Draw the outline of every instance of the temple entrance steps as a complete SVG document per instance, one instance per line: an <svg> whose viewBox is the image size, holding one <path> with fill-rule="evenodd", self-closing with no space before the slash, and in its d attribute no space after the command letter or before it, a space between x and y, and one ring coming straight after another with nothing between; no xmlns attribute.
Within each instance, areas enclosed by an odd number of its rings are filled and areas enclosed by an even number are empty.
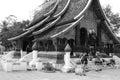
<svg viewBox="0 0 120 80"><path fill-rule="evenodd" d="M33 57L33 53L31 52L23 56L20 60L21 62L23 60L29 62L31 61Z"/></svg>
<svg viewBox="0 0 120 80"><path fill-rule="evenodd" d="M3 55L0 55L0 71L4 71L3 64L4 66L5 61L13 58L14 56L15 51L6 51L8 52L3 52Z"/></svg>
<svg viewBox="0 0 120 80"><path fill-rule="evenodd" d="M118 66L119 64L120 66L120 58L118 56L114 55L113 54L113 58Z"/></svg>
<svg viewBox="0 0 120 80"><path fill-rule="evenodd" d="M1 62L1 57L4 55L0 55L0 71L4 71L3 70Z"/></svg>
<svg viewBox="0 0 120 80"><path fill-rule="evenodd" d="M3 71L2 64L0 62L0 71Z"/></svg>
<svg viewBox="0 0 120 80"><path fill-rule="evenodd" d="M37 58L40 59L42 61L51 61L49 60L54 61L58 63L63 63L64 53L65 52L56 52L52 51L54 52L50 51L48 52L46 51L40 51L39 53L38 51ZM31 51L30 53L22 57L20 60L24 60L28 62L30 62L33 58L33 53Z"/></svg>

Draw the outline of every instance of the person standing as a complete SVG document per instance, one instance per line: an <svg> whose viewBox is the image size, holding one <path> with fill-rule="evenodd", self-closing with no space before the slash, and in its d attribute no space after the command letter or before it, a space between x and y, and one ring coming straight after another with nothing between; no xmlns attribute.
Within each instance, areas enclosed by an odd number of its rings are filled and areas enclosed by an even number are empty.
<svg viewBox="0 0 120 80"><path fill-rule="evenodd" d="M102 67L103 63L101 59L99 54L101 53L98 51L96 53L95 66L96 64L96 71L102 71Z"/></svg>
<svg viewBox="0 0 120 80"><path fill-rule="evenodd" d="M81 59L81 64L83 67L83 75L86 76L85 72L87 64L88 64L88 54L86 53L84 53Z"/></svg>
<svg viewBox="0 0 120 80"><path fill-rule="evenodd" d="M78 64L75 70L76 74L76 75L85 76L86 76L85 71L86 73L85 69L86 71L86 67L88 63L88 54L87 53L83 53L83 55L81 57L81 64L79 66Z"/></svg>

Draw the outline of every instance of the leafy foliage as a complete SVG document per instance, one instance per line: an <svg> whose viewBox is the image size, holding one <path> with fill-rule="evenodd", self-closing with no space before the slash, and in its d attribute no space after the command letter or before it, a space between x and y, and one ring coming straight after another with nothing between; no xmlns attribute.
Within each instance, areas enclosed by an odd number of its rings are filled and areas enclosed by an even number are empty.
<svg viewBox="0 0 120 80"><path fill-rule="evenodd" d="M30 21L29 20L17 21L16 16L15 19L13 15L11 16L12 15L8 16L4 21L3 20L1 25L2 29L0 33L0 41L2 41L2 43L7 49L9 45L10 47L11 43L11 42L6 39L8 39L12 37L14 37L22 33L23 33L24 30L23 29L27 27Z"/></svg>
<svg viewBox="0 0 120 80"><path fill-rule="evenodd" d="M114 26L113 28L114 30L112 31L118 32L118 30L120 27L120 17L119 13L116 13L112 12L111 7L112 6L108 5L103 9L107 17Z"/></svg>

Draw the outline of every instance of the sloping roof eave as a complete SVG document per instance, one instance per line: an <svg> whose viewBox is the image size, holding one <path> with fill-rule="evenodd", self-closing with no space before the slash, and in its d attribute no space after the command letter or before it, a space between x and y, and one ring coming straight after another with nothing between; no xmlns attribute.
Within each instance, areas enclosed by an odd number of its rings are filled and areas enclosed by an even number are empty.
<svg viewBox="0 0 120 80"><path fill-rule="evenodd" d="M69 24L64 24L66 25L56 27L50 31L50 30L45 34L41 36L43 37L39 37L34 40L35 41L44 40L53 39L49 37L58 33L66 28L72 24L73 23L67 23Z"/></svg>
<svg viewBox="0 0 120 80"><path fill-rule="evenodd" d="M67 9L69 5L71 0L67 0L69 1L67 2L65 7L64 7L62 11L57 14L53 16L55 18L64 14Z"/></svg>
<svg viewBox="0 0 120 80"><path fill-rule="evenodd" d="M112 31L110 27L111 25L111 24L108 19L107 16L106 16L104 11L103 10L99 0L96 0L100 9L101 12L104 19L104 24L105 22L106 27L110 34L108 35L110 35L115 39L113 40L117 43L120 43L120 41L117 37Z"/></svg>
<svg viewBox="0 0 120 80"><path fill-rule="evenodd" d="M73 18L76 20L82 16L80 15L83 15L89 7L91 4L93 0L88 0L88 2L83 10L76 16Z"/></svg>
<svg viewBox="0 0 120 80"><path fill-rule="evenodd" d="M107 21L104 21L105 26L106 24L107 32L108 30L110 34L107 35L111 35L114 39L115 43L118 43L119 45L120 41L117 37L113 32L110 27Z"/></svg>
<svg viewBox="0 0 120 80"><path fill-rule="evenodd" d="M57 14L51 17L56 18L58 19L54 19L56 20L52 22L47 26L46 26L43 28L35 32L33 32L33 35L37 35L50 28L56 24L61 18L64 14L69 6L71 0L68 0L64 8L62 9L64 10L62 10Z"/></svg>
<svg viewBox="0 0 120 80"><path fill-rule="evenodd" d="M54 35L50 36L50 38L54 38L63 34L68 31L72 28L76 26L81 20L84 16L85 15L82 16L76 21L66 28L58 33Z"/></svg>
<svg viewBox="0 0 120 80"><path fill-rule="evenodd" d="M76 20L75 22L75 24L74 24L70 26L68 27L70 28L67 28L64 30L54 35L47 37L49 38L53 38L67 31L75 25L76 25L76 22L77 20L79 22L83 17L82 15L85 13L91 4L93 0L88 0L88 2L82 11L72 19ZM41 36L41 38L42 38L42 37Z"/></svg>
<svg viewBox="0 0 120 80"><path fill-rule="evenodd" d="M7 39L10 41L18 39L25 36L26 35L32 32L33 30L34 32L34 28L35 29L44 23L50 16L47 17L42 21L32 27L30 27L32 28L27 31L19 35L12 38Z"/></svg>
<svg viewBox="0 0 120 80"><path fill-rule="evenodd" d="M104 11L103 10L99 0L96 0L100 9L101 12L103 17L108 24L109 26L110 24L110 23Z"/></svg>
<svg viewBox="0 0 120 80"><path fill-rule="evenodd" d="M39 30L32 33L34 35L40 34L41 33L45 31L55 25L61 18L61 16L59 17L54 21L52 22L48 25Z"/></svg>

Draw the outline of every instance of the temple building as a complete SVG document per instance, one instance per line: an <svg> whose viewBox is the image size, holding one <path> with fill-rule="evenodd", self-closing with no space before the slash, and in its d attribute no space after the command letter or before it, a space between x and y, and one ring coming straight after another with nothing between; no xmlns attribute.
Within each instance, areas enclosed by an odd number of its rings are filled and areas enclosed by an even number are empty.
<svg viewBox="0 0 120 80"><path fill-rule="evenodd" d="M120 43L119 39L117 37L113 31L110 29L111 25L106 17L99 1L100 0L48 0L48 1L41 5L40 7L41 7L39 11L36 11L36 14L35 14L33 19L30 24L23 32L23 33L15 37L8 39L10 41L15 42L14 44L16 47L16 49L26 51L28 47L29 49L30 50L35 49L39 51L64 51L66 45L69 44L73 52L87 51L88 49L95 48L109 48L111 51L114 46L115 45Z"/></svg>

